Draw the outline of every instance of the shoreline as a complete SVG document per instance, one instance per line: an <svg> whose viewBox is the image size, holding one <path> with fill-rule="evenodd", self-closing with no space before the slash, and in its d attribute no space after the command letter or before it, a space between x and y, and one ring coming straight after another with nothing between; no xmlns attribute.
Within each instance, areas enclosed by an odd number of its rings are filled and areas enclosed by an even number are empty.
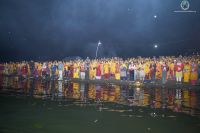
<svg viewBox="0 0 200 133"><path fill-rule="evenodd" d="M140 88L153 88L157 87L162 88L168 88L185 89L200 89L200 80L197 80L197 81L196 85L192 85L189 83L184 83L184 82L177 84L175 80L167 80L165 84L164 83L163 85L161 80L156 80L153 82L150 80L145 80L144 82L138 81L122 80L108 79L110 80L96 79L92 80L72 78L67 80L65 79L61 80L57 80L57 79L52 80L48 78L49 79L36 78L32 78L28 77L30 78L22 78L22 80L34 80L51 81L55 81L70 82L87 83L95 84L108 85L112 84L119 85L127 85ZM16 76L2 76L3 79L5 77L10 78L16 78Z"/></svg>

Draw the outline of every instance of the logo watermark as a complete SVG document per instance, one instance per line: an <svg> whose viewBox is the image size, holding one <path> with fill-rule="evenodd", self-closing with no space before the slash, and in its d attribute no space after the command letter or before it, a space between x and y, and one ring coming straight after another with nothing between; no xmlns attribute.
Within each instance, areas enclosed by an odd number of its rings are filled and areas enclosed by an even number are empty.
<svg viewBox="0 0 200 133"><path fill-rule="evenodd" d="M182 0L180 4L180 6L181 10L177 10L173 12L184 12L195 13L198 11L190 10L190 4L188 0Z"/></svg>

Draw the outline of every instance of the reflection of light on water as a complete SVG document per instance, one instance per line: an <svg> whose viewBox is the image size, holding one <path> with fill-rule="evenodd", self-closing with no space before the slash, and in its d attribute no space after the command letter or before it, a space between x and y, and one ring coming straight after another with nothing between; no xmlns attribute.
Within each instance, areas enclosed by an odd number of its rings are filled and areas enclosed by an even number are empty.
<svg viewBox="0 0 200 133"><path fill-rule="evenodd" d="M137 91L140 91L140 88L136 88Z"/></svg>
<svg viewBox="0 0 200 133"><path fill-rule="evenodd" d="M62 90L62 81L58 81L58 96L61 97L62 97L62 93L63 95Z"/></svg>
<svg viewBox="0 0 200 133"><path fill-rule="evenodd" d="M159 116L154 112L153 112L149 114L151 115L149 116L155 117Z"/></svg>
<svg viewBox="0 0 200 133"><path fill-rule="evenodd" d="M94 123L97 123L98 121L98 119L94 120Z"/></svg>
<svg viewBox="0 0 200 133"><path fill-rule="evenodd" d="M138 80L135 84L136 86L140 86L141 84Z"/></svg>
<svg viewBox="0 0 200 133"><path fill-rule="evenodd" d="M167 108L175 112L182 112L186 114L192 115L196 115L200 114L196 112L195 107L197 107L199 103L198 98L199 98L198 93L196 95L196 91L191 90L187 88L183 89L179 88L173 89L165 89L161 90L153 87L151 91L148 89L140 86L143 86L143 82L137 81L132 81L130 86L122 85L110 84L107 86L89 83L89 84L69 82L55 81L48 81L37 79L39 80L24 80L19 78L13 77L3 77L0 82L0 86L4 89L1 89L2 92L11 93L10 95L16 94L18 96L23 96L25 88L28 91L25 93L37 99L44 99L42 100L49 99L54 100L60 102L56 105L59 107L76 105L79 106L96 106L97 104L92 101L98 99L99 101L98 107L99 111L103 111L124 112L129 110L123 110L123 108L112 110L109 108L103 108L104 101L107 102L112 102L125 105L134 106L146 106L151 105L152 108ZM154 112L150 115L153 117L176 117L178 116L155 114ZM69 100L71 102L65 105L60 101ZM151 96L155 97L151 104ZM167 98L167 101L163 103L162 100ZM75 102L71 101L71 99L76 100L81 100ZM41 106L43 106L48 108L46 103ZM31 106L37 106L34 102ZM144 111L140 110L138 111L141 113ZM168 92L168 96L164 95ZM191 107L191 110L187 109ZM166 90L166 92L162 91ZM130 112L132 111L130 108ZM10 89L13 88L13 90Z"/></svg>

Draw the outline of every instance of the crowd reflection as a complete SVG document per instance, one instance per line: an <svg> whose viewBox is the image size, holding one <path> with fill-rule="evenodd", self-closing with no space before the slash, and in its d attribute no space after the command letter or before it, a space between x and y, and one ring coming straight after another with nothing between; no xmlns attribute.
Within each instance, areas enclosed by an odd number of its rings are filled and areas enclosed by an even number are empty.
<svg viewBox="0 0 200 133"><path fill-rule="evenodd" d="M6 92L19 94L36 98L44 98L54 100L61 100L72 99L81 101L86 102L90 100L94 101L109 102L121 104L131 106L147 106L151 108L171 109L176 112L182 112L190 114L194 113L194 110L199 109L200 97L200 91L198 90L189 89L185 88L181 89L169 88L137 88L133 86L125 85L120 85L122 86L112 84L102 85L97 84L81 83L60 81L34 80L25 80L17 78L0 77L0 83L1 93Z"/></svg>

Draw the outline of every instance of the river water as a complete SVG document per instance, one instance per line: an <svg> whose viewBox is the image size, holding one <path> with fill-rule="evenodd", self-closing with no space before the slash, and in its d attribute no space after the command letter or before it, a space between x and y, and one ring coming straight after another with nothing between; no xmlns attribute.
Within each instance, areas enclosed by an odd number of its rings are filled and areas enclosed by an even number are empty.
<svg viewBox="0 0 200 133"><path fill-rule="evenodd" d="M196 133L200 131L200 89L176 88L159 87L155 88L140 88L128 85L102 84L94 84L77 82L63 81L57 81L35 80L31 79L27 80L19 79L16 77L0 77L0 132L11 133L24 133L33 132L50 133L61 132L78 133L83 132L90 133L98 133L103 132L116 133L120 132L129 133L137 132L136 133L150 132L155 133L189 133Z"/></svg>

